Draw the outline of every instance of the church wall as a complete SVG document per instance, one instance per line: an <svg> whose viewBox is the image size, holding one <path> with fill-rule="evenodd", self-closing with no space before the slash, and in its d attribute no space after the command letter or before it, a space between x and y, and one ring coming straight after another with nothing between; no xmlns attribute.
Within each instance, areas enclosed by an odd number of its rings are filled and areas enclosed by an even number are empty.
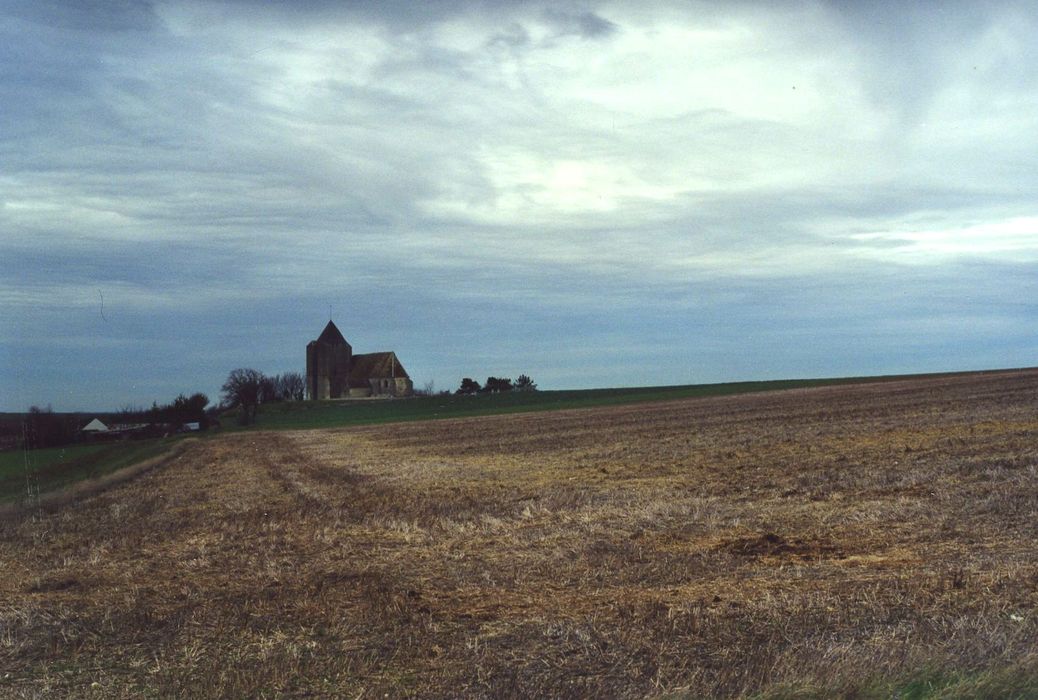
<svg viewBox="0 0 1038 700"><path fill-rule="evenodd" d="M313 342L307 345L307 387L310 398L319 400L344 397L348 392L348 376L351 358L351 350L349 346L335 346L324 343Z"/></svg>
<svg viewBox="0 0 1038 700"><path fill-rule="evenodd" d="M319 400L328 398L327 392L327 388L322 386L321 378L326 376L326 372L323 371L320 352L321 346L315 342L311 342L307 347L306 358L306 377L308 398L312 400Z"/></svg>
<svg viewBox="0 0 1038 700"><path fill-rule="evenodd" d="M379 396L396 396L401 397L413 395L413 382L408 378L397 378L374 378L368 380L371 388L371 394Z"/></svg>
<svg viewBox="0 0 1038 700"><path fill-rule="evenodd" d="M348 380L351 358L351 351L349 346L326 346L327 369L330 387L329 398L340 398L348 393Z"/></svg>

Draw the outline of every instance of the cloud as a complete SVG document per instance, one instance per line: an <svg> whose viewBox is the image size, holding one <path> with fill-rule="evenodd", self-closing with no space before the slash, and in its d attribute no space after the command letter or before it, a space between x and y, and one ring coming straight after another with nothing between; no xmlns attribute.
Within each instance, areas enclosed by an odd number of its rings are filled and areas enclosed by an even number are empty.
<svg viewBox="0 0 1038 700"><path fill-rule="evenodd" d="M98 32L144 32L154 30L158 25L153 3L147 0L80 0L70 3L59 0L15 0L7 5L6 11L10 16L46 28L58 27L75 31Z"/></svg>
<svg viewBox="0 0 1038 700"><path fill-rule="evenodd" d="M0 334L2 392L14 408L46 392L45 373L13 392L33 354L76 367L91 336L116 355L135 336L174 367L194 363L190 379L212 387L240 344L284 370L331 307L353 339L399 349L411 370L446 383L466 355L497 363L510 352L537 359L548 384L647 382L839 371L1026 362L1027 342L1013 340L1014 356L992 349L1032 312L1012 305L1028 291L1035 249L1038 58L1030 41L1038 16L1029 6L1011 3L941 9L834 3L645 4L593 3L218 3L171 0L158 3L12 4L0 29L0 229L0 296L10 316ZM602 352L593 363L575 350L553 364L573 335ZM634 377L623 359L633 352L657 373ZM75 353L46 345L69 328ZM111 325L96 319L97 290L103 290ZM508 319L501 333L486 332L487 319ZM154 391L141 365L133 383ZM253 337L268 318L262 349ZM903 360L898 347L918 347Z"/></svg>
<svg viewBox="0 0 1038 700"><path fill-rule="evenodd" d="M590 11L574 13L550 9L545 12L545 19L554 26L559 36L574 35L587 39L599 39L614 35L619 30L618 25Z"/></svg>

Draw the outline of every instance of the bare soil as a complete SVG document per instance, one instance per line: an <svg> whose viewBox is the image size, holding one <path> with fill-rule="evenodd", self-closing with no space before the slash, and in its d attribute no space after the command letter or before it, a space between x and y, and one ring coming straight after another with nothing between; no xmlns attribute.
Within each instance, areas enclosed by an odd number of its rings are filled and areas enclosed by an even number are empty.
<svg viewBox="0 0 1038 700"><path fill-rule="evenodd" d="M192 444L159 468L67 505L0 522L0 695L12 697L264 696L347 697L582 697L867 695L890 679L930 676L1038 678L1038 371L1023 371L602 408L335 430L236 434Z"/></svg>

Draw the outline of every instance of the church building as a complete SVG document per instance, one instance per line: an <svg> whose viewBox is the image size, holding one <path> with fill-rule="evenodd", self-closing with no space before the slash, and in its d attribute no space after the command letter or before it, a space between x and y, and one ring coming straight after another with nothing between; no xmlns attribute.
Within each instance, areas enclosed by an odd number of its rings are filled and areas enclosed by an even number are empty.
<svg viewBox="0 0 1038 700"><path fill-rule="evenodd" d="M307 396L310 400L356 398L376 396L410 396L413 392L413 383L393 351L362 354L353 354L352 348L332 321L329 321L319 337L308 344L306 350L307 374L306 378Z"/></svg>

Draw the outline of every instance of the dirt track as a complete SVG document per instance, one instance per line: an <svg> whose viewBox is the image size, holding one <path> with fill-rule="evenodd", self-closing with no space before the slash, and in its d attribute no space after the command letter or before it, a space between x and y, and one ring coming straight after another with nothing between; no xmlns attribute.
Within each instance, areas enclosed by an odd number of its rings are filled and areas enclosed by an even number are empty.
<svg viewBox="0 0 1038 700"><path fill-rule="evenodd" d="M164 467L50 514L0 524L0 670L0 694L19 696L254 695L264 692L366 696L602 695L639 697L686 689L693 695L736 695L794 684L853 694L878 679L908 675L922 668L1035 673L1038 632L1038 371L582 410L332 431L240 434L194 444Z"/></svg>

